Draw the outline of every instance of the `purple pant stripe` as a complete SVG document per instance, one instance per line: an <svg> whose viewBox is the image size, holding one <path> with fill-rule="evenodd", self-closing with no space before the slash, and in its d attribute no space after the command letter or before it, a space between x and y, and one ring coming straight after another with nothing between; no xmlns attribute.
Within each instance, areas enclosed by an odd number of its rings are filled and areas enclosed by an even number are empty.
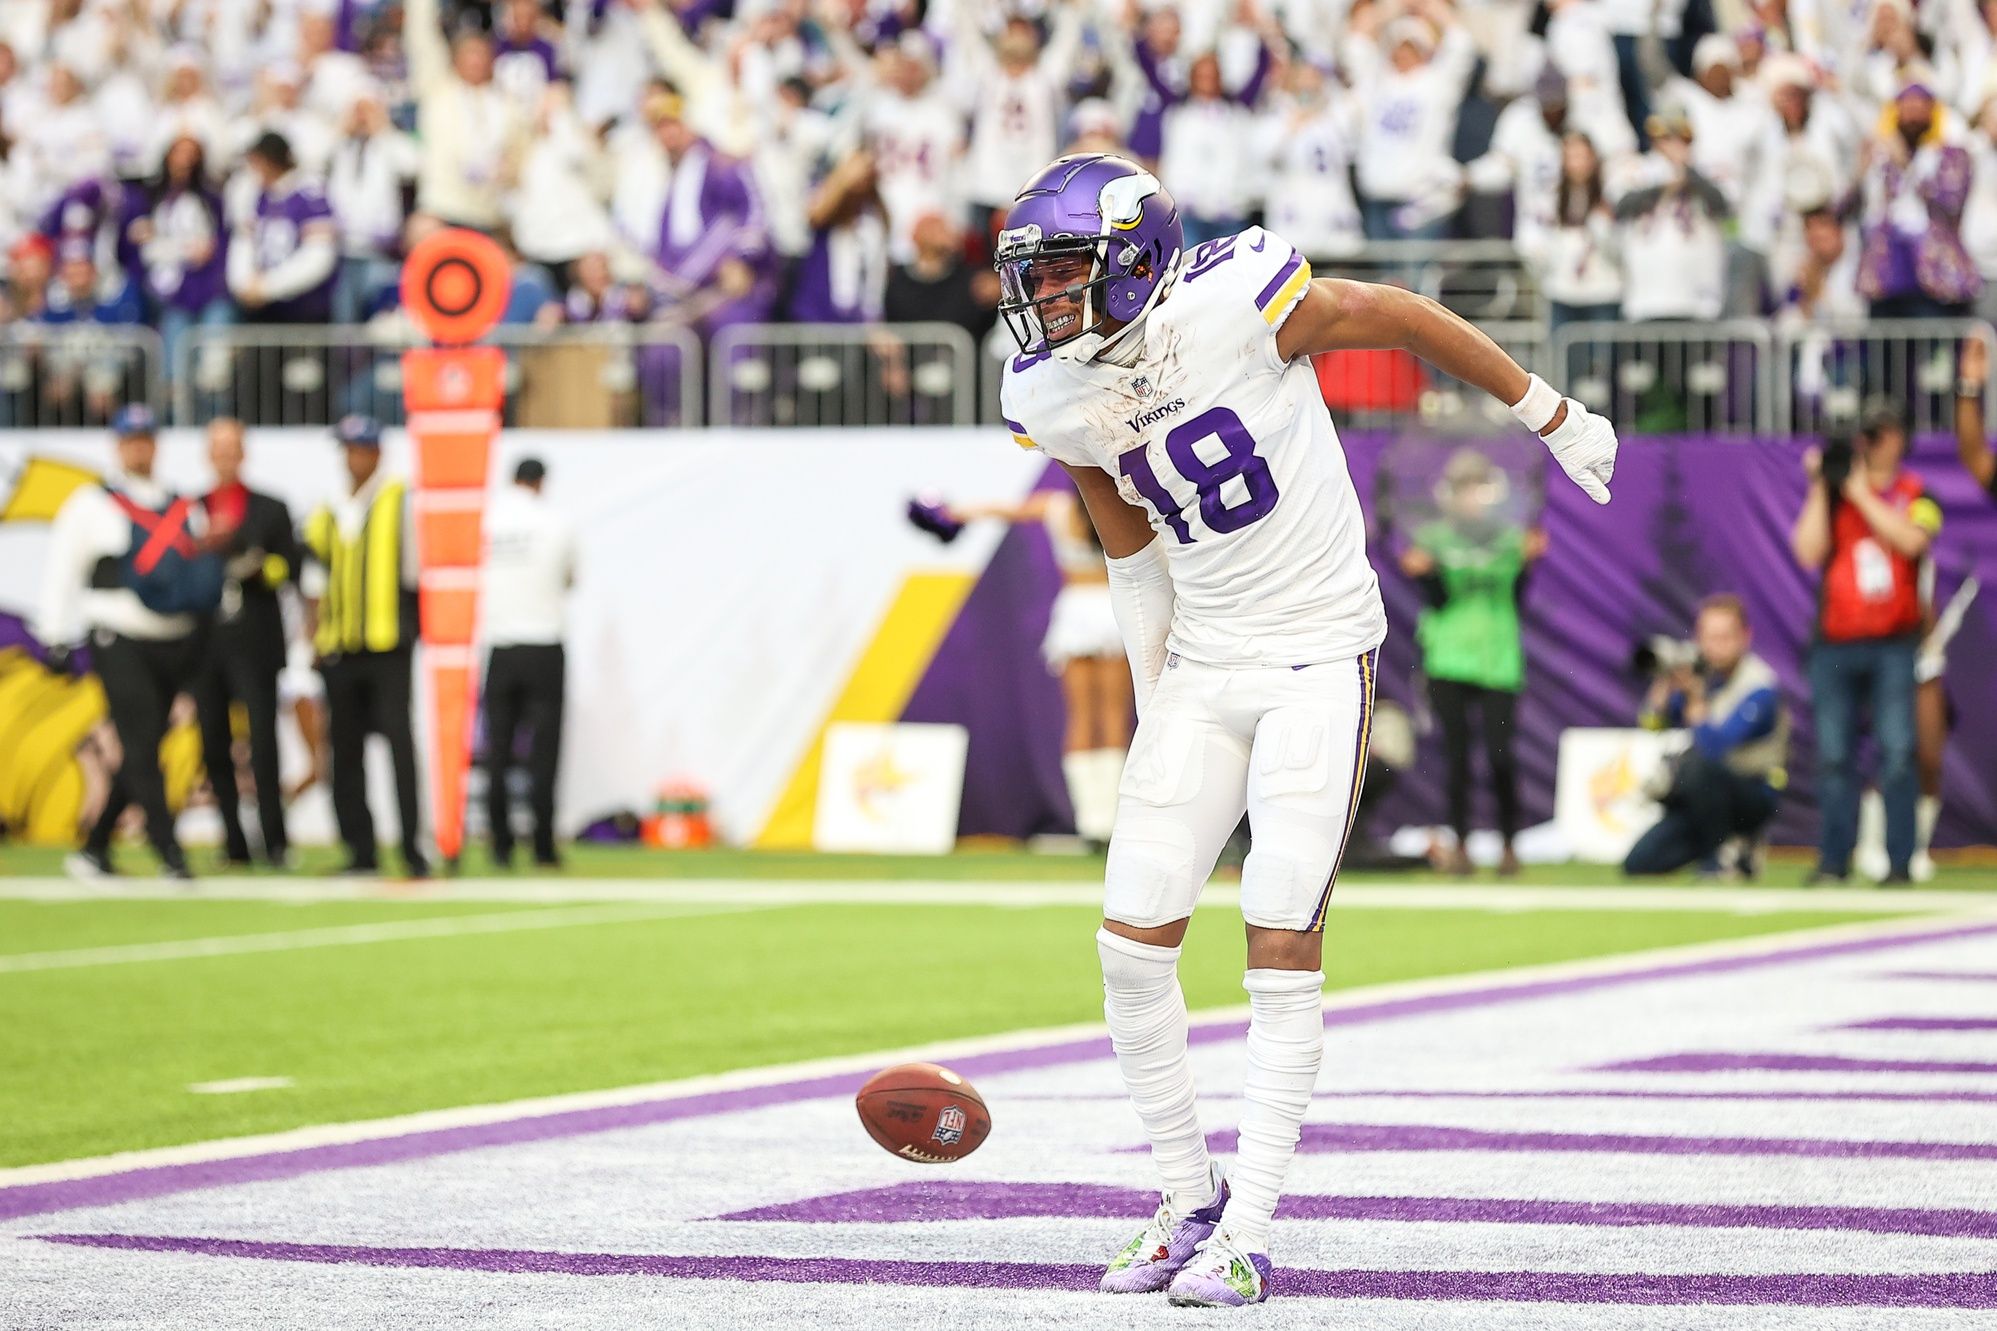
<svg viewBox="0 0 1997 1331"><path fill-rule="evenodd" d="M1893 1059L1773 1052L1689 1052L1602 1065L1595 1071L1658 1073L1706 1073L1748 1071L1946 1074L1997 1074L1997 1061Z"/></svg>
<svg viewBox="0 0 1997 1331"><path fill-rule="evenodd" d="M1875 1158L1930 1160L1997 1160L1997 1143L1979 1143L1821 1138L1714 1137L1574 1132L1509 1132L1431 1125L1306 1123L1297 1149L1304 1153L1345 1153L1442 1151L1521 1152L1764 1157ZM1208 1135L1210 1150L1225 1153L1236 1149L1236 1133L1222 1130Z"/></svg>
<svg viewBox="0 0 1997 1331"><path fill-rule="evenodd" d="M500 1273L652 1277L786 1283L879 1284L917 1287L1092 1290L1101 1275L1096 1265L590 1253L442 1248L399 1248L271 1242L201 1237L78 1234L42 1236L48 1241L93 1248L299 1262ZM1997 1273L1690 1275L1522 1271L1408 1270L1377 1271L1289 1269L1276 1272L1273 1291L1281 1296L1355 1299L1649 1305L1735 1305L1997 1308Z"/></svg>
<svg viewBox="0 0 1997 1331"><path fill-rule="evenodd" d="M1354 752L1352 784L1345 827L1321 896L1313 911L1309 929L1320 930L1324 927L1329 904L1343 856L1351 838L1363 789L1375 695L1375 672L1378 653L1376 649L1358 657L1358 680L1360 703L1360 725Z"/></svg>
<svg viewBox="0 0 1997 1331"><path fill-rule="evenodd" d="M1291 1220L1342 1220L1420 1223L1481 1223L1613 1227L1675 1226L1712 1229L1827 1230L1997 1239L1997 1212L1966 1209L1837 1206L1599 1202L1507 1198L1308 1195L1284 1195L1276 1216ZM748 1209L714 1217L722 1221L824 1223L898 1223L1031 1218L1115 1218L1141 1215L1156 1204L1156 1193L1102 1185L971 1181L918 1181Z"/></svg>

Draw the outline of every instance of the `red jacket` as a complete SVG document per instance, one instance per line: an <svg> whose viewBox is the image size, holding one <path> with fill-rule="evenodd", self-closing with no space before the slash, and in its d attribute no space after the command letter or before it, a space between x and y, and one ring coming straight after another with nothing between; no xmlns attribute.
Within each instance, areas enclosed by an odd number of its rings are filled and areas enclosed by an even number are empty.
<svg viewBox="0 0 1997 1331"><path fill-rule="evenodd" d="M1924 616L1919 583L1920 561L1891 550L1872 533L1870 526L1854 505L1842 501L1834 503L1831 550L1821 590L1820 627L1825 640L1834 642L1886 638L1919 632ZM1903 469L1880 497L1930 533L1940 529L1940 512L1918 476Z"/></svg>

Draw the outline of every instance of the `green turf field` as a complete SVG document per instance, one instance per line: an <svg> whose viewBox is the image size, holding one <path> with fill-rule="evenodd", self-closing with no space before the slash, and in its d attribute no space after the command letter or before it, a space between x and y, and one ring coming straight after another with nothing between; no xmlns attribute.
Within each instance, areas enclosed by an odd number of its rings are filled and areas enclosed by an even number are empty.
<svg viewBox="0 0 1997 1331"><path fill-rule="evenodd" d="M1028 853L1009 848L965 849L939 856L834 855L809 852L776 852L727 849L669 852L626 846L575 845L566 849L564 876L578 878L738 878L827 880L916 879L934 881L1101 881L1103 862L1101 856ZM1488 869L1474 876L1477 881L1517 881L1530 885L1606 885L1622 880L1613 867L1586 864L1530 865L1520 880L1501 880ZM0 876L60 876L65 852L58 849L0 844ZM1997 866L1944 865L1928 888L1997 889ZM1810 867L1810 858L1803 856L1770 862L1760 886L1796 887ZM333 848L311 847L298 851L298 873L331 874L341 866L341 854ZM155 860L141 844L126 844L118 850L118 863L127 873L153 873ZM1342 874L1340 881L1395 882L1457 882L1455 877L1428 872L1387 875ZM481 849L468 851L461 868L463 877L509 877L491 866ZM214 851L190 851L196 873L224 875ZM1650 882L1691 882L1690 873ZM257 868L250 874L277 878L272 870ZM383 852L391 869L396 862L392 849Z"/></svg>
<svg viewBox="0 0 1997 1331"><path fill-rule="evenodd" d="M1100 1019L1093 908L1079 907L796 905L745 911L686 903L510 906L475 902L248 902L189 900L0 901L0 1167L344 1120L614 1086L960 1037ZM1851 917L1821 912L1745 916L1719 912L1394 910L1335 912L1325 968L1335 988L1832 924ZM1240 923L1231 910L1198 917L1183 967L1193 1007L1240 1004ZM264 1076L293 1078L292 1088L231 1095L191 1094L190 1083ZM186 957L187 939L245 939L286 950ZM354 937L351 929L505 928L515 931L424 937ZM166 943L167 958L78 951Z"/></svg>

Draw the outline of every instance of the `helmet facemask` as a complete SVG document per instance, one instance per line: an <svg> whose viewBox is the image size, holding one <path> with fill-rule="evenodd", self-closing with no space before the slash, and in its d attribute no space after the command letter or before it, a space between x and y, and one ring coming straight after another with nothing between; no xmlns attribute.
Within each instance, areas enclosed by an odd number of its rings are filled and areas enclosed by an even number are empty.
<svg viewBox="0 0 1997 1331"><path fill-rule="evenodd" d="M1100 291L1112 278L1102 258L1106 237L1056 236L1043 241L1036 226L1001 234L995 264L1002 284L999 312L1024 355L1038 355L1099 330L1106 310Z"/></svg>

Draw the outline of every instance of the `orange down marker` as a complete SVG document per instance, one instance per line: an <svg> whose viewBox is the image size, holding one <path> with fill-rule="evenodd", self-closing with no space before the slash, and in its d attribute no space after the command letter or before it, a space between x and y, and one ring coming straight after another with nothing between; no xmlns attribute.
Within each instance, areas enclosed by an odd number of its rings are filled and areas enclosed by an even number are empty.
<svg viewBox="0 0 1997 1331"><path fill-rule="evenodd" d="M457 862L463 848L466 787L471 755L478 678L476 648L482 533L492 443L501 427L506 359L499 348L469 346L498 323L510 294L511 266L497 243L472 231L444 230L419 243L404 262L401 286L404 308L437 348L406 351L402 363L406 417L416 459L413 510L419 560L420 631L432 720L429 762L436 842L446 861Z"/></svg>

